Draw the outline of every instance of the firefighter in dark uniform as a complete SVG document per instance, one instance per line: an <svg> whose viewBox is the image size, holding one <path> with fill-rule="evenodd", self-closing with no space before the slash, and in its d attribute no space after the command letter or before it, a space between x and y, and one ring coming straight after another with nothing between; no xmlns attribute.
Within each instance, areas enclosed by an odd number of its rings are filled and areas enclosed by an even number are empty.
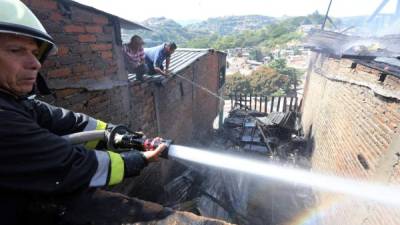
<svg viewBox="0 0 400 225"><path fill-rule="evenodd" d="M137 175L149 162L154 160L166 147L162 144L154 150L142 153L131 151L120 154L108 151L95 150L98 142L89 142L84 145L73 145L60 136L77 132L106 129L109 125L86 115L50 105L30 97L37 84L38 74L41 64L49 53L56 51L56 46L40 22L30 10L20 0L0 0L0 7L0 182L0 224L30 224L41 223L30 216L32 210L40 212L42 205L35 202L47 201L64 207L54 209L56 216L72 215L72 222L75 218L78 223L86 223L85 218L77 218L80 212L85 217L90 217L85 210L96 209L102 206L87 205L83 202L81 208L74 208L76 204L81 204L80 198L90 201L98 197L110 200L111 208L113 196L93 191L97 187L112 185L119 183L125 178ZM117 196L121 198L130 201L128 197ZM105 215L97 215L97 219ZM141 213L146 213L145 207Z"/></svg>

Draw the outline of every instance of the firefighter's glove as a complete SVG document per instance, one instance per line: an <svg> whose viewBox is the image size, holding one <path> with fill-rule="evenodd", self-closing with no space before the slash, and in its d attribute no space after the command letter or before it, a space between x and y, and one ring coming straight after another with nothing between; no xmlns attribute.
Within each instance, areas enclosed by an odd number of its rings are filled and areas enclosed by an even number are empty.
<svg viewBox="0 0 400 225"><path fill-rule="evenodd" d="M130 177L139 175L141 170L148 165L148 161L142 152L141 152L133 150L129 151L120 153L120 154L124 161L124 168L125 174L124 172L124 177Z"/></svg>

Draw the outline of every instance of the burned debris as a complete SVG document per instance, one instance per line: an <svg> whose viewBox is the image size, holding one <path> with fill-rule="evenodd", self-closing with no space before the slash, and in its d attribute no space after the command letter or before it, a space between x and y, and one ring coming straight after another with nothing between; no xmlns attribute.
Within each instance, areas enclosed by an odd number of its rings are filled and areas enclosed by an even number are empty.
<svg viewBox="0 0 400 225"><path fill-rule="evenodd" d="M163 204L176 210L188 211L203 216L221 219L230 222L244 225L249 224L253 225L262 224L278 224L287 221L301 211L308 210L313 204L314 200L312 191L307 188L299 187L295 184L285 184L268 179L261 179L241 173L192 164L185 164L188 169L165 185L166 198ZM283 166L309 168L309 160L306 148L306 141L302 138L298 118L298 112L293 111L283 112L272 112L268 114L247 109L233 108L224 122L223 129L216 133L208 148L226 154L230 154L283 165Z"/></svg>
<svg viewBox="0 0 400 225"><path fill-rule="evenodd" d="M232 143L239 146L246 152L264 154L269 157L278 159L285 160L290 156L294 154L301 156L308 156L306 146L306 142L301 135L301 129L299 122L298 113L294 111L282 112L272 112L268 114L255 111L250 111L243 109L233 109L229 114L228 118L225 119L223 133L224 137Z"/></svg>

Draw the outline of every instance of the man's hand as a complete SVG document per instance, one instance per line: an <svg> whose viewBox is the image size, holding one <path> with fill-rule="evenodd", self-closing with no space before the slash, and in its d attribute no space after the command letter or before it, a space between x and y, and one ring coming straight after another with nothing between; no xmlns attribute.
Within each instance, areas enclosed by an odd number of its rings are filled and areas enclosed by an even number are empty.
<svg viewBox="0 0 400 225"><path fill-rule="evenodd" d="M162 143L163 138L157 137L152 140L153 145L157 145L158 147L154 149L146 149L145 153L144 151L143 154L145 158L146 158L148 162L153 162L158 160L158 156L166 149L167 145L164 143Z"/></svg>
<svg viewBox="0 0 400 225"><path fill-rule="evenodd" d="M164 72L163 70L163 75L166 77L168 77L170 73L170 71L169 70L165 70Z"/></svg>

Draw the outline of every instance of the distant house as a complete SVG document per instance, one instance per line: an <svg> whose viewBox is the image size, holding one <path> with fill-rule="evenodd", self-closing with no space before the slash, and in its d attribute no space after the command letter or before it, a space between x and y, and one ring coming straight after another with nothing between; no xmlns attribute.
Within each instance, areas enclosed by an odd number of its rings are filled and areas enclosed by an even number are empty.
<svg viewBox="0 0 400 225"><path fill-rule="evenodd" d="M299 32L308 33L313 29L320 29L322 25L320 24L305 24L307 25L302 25L298 27L298 30Z"/></svg>

